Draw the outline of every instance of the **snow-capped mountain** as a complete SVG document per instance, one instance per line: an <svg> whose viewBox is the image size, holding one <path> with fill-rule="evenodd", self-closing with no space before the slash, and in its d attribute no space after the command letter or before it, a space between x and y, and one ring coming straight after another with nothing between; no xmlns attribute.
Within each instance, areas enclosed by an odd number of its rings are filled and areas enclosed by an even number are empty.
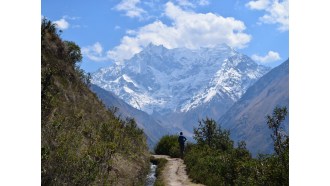
<svg viewBox="0 0 330 186"><path fill-rule="evenodd" d="M270 70L270 68L257 64L248 57L238 52L226 45L221 45L211 48L188 49L184 48L167 49L161 45L157 46L150 44L143 50L122 64L114 64L109 67L100 69L92 75L92 83L97 85L104 89L112 92L126 102L134 107L150 114L163 115L163 116L174 113L187 113L215 102L226 104L227 109L244 94L247 89L258 79Z"/></svg>
<svg viewBox="0 0 330 186"><path fill-rule="evenodd" d="M225 128L230 129L232 139L236 142L244 140L247 144L247 148L251 151L253 155L257 155L259 153L273 153L273 142L271 138L271 131L268 127L266 118L267 114L271 116L275 107L287 107L289 111L289 60L287 60L277 67L276 67L262 77L250 87L248 89L244 95L216 122ZM284 130L288 135L289 129L289 114L286 118L282 125Z"/></svg>

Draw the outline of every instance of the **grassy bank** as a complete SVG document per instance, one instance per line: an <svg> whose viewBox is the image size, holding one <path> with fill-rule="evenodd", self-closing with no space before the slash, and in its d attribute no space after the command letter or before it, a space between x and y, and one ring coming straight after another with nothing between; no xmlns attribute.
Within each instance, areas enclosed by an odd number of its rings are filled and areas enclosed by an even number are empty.
<svg viewBox="0 0 330 186"><path fill-rule="evenodd" d="M165 186L164 179L163 181L162 173L164 169L166 164L168 161L164 158L156 158L152 156L151 155L150 162L152 163L156 165L157 165L156 174L155 173L156 179L154 186Z"/></svg>

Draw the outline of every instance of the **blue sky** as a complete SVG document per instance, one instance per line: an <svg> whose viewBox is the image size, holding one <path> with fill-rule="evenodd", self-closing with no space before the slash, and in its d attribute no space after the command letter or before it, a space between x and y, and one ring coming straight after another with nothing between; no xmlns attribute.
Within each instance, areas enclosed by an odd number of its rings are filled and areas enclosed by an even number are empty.
<svg viewBox="0 0 330 186"><path fill-rule="evenodd" d="M288 0L189 0L100 0L96 1L84 0L59 0L55 1L47 0L41 0L41 15L56 23L62 31L61 37L65 40L73 41L80 46L83 54L83 60L80 66L87 72L93 72L102 67L108 66L115 62L121 62L142 50L144 46L151 42L157 45L161 44L168 48L185 47L189 48L210 47L224 43L249 56L257 62L273 67L277 66L289 57L289 31Z"/></svg>

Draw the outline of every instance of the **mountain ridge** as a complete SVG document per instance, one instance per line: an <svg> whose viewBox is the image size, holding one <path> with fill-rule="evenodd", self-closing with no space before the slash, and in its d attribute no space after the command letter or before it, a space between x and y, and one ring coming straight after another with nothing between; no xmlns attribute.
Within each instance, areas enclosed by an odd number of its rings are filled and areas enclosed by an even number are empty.
<svg viewBox="0 0 330 186"><path fill-rule="evenodd" d="M281 107L285 106L289 109L289 59L284 62L270 71L262 77L246 91L246 92L218 121L224 128L231 129L232 137L235 141L244 140L247 142L247 146L255 156L258 153L269 153L273 152L272 146L273 146L270 136L271 132L268 128L266 117L266 115L272 115L273 110L276 106ZM283 124L284 128L284 131L288 133L289 114Z"/></svg>

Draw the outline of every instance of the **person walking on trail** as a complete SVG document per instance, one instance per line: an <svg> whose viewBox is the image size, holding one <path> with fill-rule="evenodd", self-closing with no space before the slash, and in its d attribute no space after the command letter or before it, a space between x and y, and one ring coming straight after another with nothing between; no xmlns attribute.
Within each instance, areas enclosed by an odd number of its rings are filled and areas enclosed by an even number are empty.
<svg viewBox="0 0 330 186"><path fill-rule="evenodd" d="M183 156L185 141L187 140L185 136L184 137L182 132L180 132L180 137L179 135L178 140L180 147L180 155L182 159L183 157Z"/></svg>

